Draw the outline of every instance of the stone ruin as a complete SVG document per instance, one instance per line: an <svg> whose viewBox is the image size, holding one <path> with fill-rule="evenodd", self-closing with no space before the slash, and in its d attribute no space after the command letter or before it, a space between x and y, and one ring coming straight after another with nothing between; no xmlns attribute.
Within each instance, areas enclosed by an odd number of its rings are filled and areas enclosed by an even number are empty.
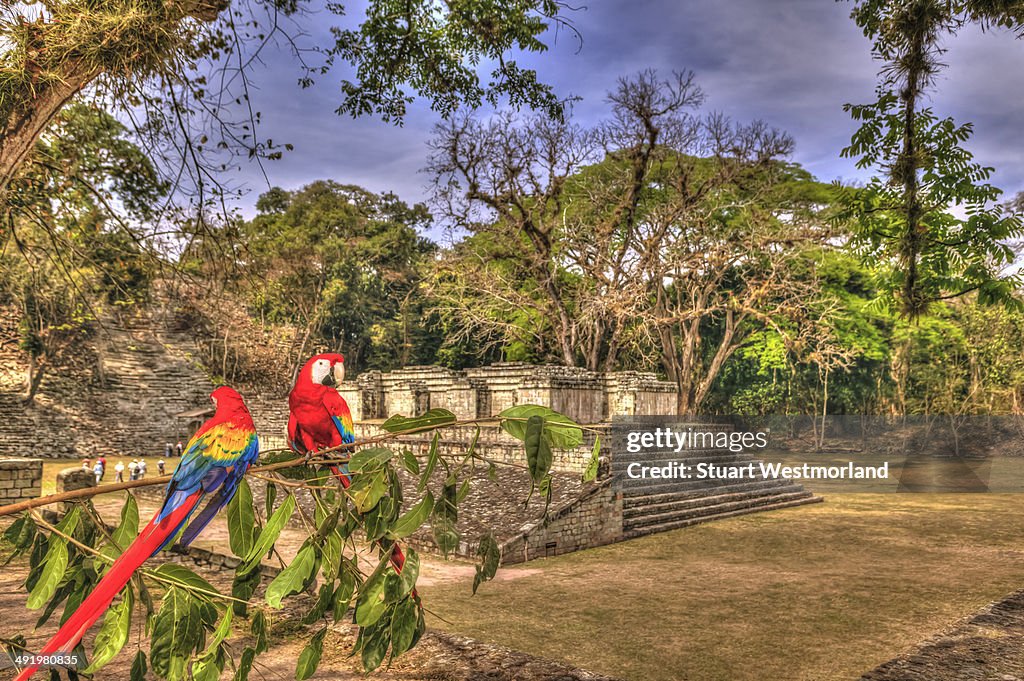
<svg viewBox="0 0 1024 681"><path fill-rule="evenodd" d="M670 414L675 412L677 396L675 384L657 379L652 372L595 372L580 368L510 362L462 370L451 370L436 366L413 366L386 373L375 371L365 372L356 379L355 384L340 391L348 403L356 421L383 419L395 414L417 414L432 408L443 408L452 411L461 420L491 417L516 404L542 404L566 415L580 423L593 424L607 422L613 415Z"/></svg>

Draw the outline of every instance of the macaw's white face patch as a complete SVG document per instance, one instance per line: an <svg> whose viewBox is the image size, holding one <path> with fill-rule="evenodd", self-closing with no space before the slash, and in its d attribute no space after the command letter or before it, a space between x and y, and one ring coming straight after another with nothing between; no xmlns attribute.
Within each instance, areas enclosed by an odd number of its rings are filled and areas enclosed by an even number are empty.
<svg viewBox="0 0 1024 681"><path fill-rule="evenodd" d="M311 369L312 375L312 381L317 384L323 384L326 377L331 374L331 365L329 361L325 359L318 359L313 365Z"/></svg>

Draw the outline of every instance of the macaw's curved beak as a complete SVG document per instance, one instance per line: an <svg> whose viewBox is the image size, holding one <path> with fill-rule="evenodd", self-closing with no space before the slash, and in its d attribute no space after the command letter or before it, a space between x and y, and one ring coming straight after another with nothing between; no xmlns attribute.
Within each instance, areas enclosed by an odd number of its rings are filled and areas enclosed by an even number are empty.
<svg viewBox="0 0 1024 681"><path fill-rule="evenodd" d="M323 378L321 382L323 386L330 387L335 387L336 383L333 372L328 372Z"/></svg>

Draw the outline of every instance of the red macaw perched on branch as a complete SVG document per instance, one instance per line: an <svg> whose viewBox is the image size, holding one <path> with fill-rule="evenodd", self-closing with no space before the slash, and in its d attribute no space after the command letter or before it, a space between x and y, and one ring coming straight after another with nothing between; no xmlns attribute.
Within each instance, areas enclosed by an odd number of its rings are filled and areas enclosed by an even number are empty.
<svg viewBox="0 0 1024 681"><path fill-rule="evenodd" d="M355 442L353 422L349 406L336 390L344 378L344 357L337 353L323 353L315 356L308 360L299 373L289 397L290 416L288 426L288 440L291 448L302 455L309 455L322 449ZM330 469L346 489L351 485L351 477L346 463L341 466L331 465ZM396 542L392 550L390 560L396 571L400 573L405 563L404 553Z"/></svg>
<svg viewBox="0 0 1024 681"><path fill-rule="evenodd" d="M212 495L206 506L185 529L179 541L182 545L190 543L235 494L239 482L258 455L258 439L251 416L238 392L227 386L215 389L210 396L217 409L215 414L203 424L190 441L168 484L163 505L133 543L116 560L94 589L42 650L41 655L71 652L86 632L107 609L135 572L147 559L168 545L185 525L205 496ZM31 666L22 670L15 681L27 680L39 667Z"/></svg>

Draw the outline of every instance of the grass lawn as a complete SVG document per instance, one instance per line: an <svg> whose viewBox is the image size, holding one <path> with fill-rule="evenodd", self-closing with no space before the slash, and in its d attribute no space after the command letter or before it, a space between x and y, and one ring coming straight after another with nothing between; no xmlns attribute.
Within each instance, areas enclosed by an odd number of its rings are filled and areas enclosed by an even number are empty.
<svg viewBox="0 0 1024 681"><path fill-rule="evenodd" d="M853 679L982 606L1024 586L1024 496L1009 494L889 494L834 494L823 504L741 517L503 569L500 580L483 585L476 596L470 597L470 578L424 586L421 590L426 606L449 623L428 616L429 625L632 680Z"/></svg>

